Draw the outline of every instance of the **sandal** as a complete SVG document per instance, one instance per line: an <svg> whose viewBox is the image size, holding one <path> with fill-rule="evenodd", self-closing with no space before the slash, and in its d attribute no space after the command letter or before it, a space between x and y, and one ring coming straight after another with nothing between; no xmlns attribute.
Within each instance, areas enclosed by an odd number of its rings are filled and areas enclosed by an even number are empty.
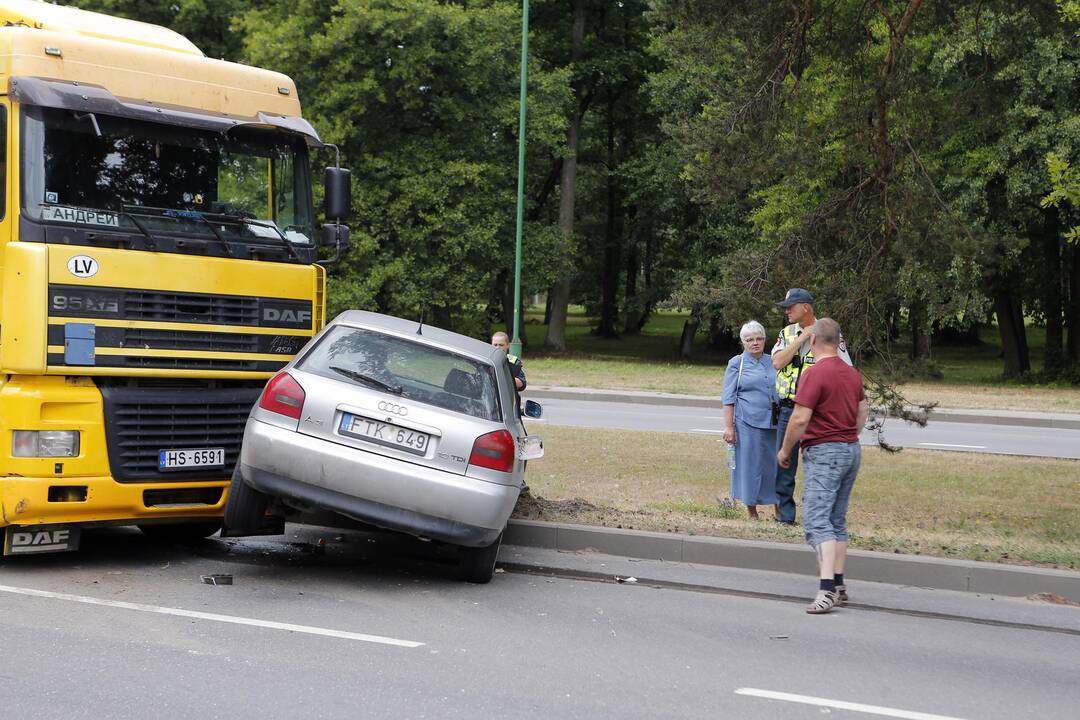
<svg viewBox="0 0 1080 720"><path fill-rule="evenodd" d="M846 585L841 584L836 586L836 593L838 597L837 601L837 605L841 606L845 605L848 601L848 595L846 589Z"/></svg>
<svg viewBox="0 0 1080 720"><path fill-rule="evenodd" d="M837 593L824 590L819 590L814 600L807 606L806 611L809 614L824 614L830 612L837 604L839 597Z"/></svg>

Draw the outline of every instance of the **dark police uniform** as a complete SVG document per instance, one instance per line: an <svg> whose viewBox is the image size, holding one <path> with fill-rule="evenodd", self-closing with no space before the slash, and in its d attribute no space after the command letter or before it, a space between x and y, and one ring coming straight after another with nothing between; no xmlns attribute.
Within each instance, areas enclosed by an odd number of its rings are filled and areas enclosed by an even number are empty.
<svg viewBox="0 0 1080 720"><path fill-rule="evenodd" d="M521 381L522 385L520 389L517 388L515 382L515 389L519 392L523 390L527 387L527 382L522 360L515 355L507 353L507 358L511 367L512 377Z"/></svg>

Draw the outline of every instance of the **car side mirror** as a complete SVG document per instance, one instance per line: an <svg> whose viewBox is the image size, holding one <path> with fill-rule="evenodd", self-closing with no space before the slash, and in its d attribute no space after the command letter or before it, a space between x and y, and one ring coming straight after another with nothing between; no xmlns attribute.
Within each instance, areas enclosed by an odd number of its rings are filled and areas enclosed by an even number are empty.
<svg viewBox="0 0 1080 720"><path fill-rule="evenodd" d="M326 167L324 178L324 206L325 216L328 221L340 223L348 220L351 214L351 175L348 169L337 167Z"/></svg>
<svg viewBox="0 0 1080 720"><path fill-rule="evenodd" d="M522 411L522 415L529 418L538 419L542 417L543 411L541 404L532 400L526 400Z"/></svg>

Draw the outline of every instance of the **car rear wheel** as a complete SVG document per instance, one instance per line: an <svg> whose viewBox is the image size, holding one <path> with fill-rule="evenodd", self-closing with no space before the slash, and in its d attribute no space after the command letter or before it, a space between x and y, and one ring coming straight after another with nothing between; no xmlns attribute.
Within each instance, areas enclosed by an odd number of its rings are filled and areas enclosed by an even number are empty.
<svg viewBox="0 0 1080 720"><path fill-rule="evenodd" d="M270 498L263 493L248 486L243 480L237 468L233 474L229 488L227 501L224 512L224 525L227 533L231 535L241 535L259 530L266 512Z"/></svg>
<svg viewBox="0 0 1080 720"><path fill-rule="evenodd" d="M503 535L502 532L490 546L474 548L462 547L460 551L460 557L459 566L462 579L468 582L482 584L490 582L494 574L496 562Z"/></svg>
<svg viewBox="0 0 1080 720"><path fill-rule="evenodd" d="M177 523L165 524L147 524L138 526L141 532L154 541L165 543L187 543L199 541L212 535L222 528L221 520L200 520Z"/></svg>

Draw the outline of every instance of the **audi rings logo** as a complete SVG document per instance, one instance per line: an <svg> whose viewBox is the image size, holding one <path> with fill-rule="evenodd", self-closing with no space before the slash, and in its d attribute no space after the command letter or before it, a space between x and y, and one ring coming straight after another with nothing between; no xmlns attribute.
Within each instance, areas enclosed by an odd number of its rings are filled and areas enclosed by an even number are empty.
<svg viewBox="0 0 1080 720"><path fill-rule="evenodd" d="M409 413L407 407L389 402L385 401L380 401L377 406L379 410L401 416L405 416Z"/></svg>

